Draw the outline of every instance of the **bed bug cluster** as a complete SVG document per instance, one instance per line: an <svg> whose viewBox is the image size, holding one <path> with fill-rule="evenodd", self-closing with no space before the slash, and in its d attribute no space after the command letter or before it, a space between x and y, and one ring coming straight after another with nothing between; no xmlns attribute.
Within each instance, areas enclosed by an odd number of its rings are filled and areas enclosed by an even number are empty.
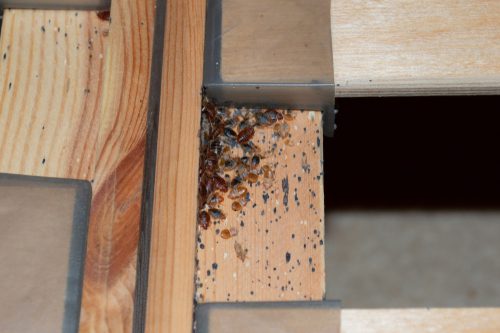
<svg viewBox="0 0 500 333"><path fill-rule="evenodd" d="M260 128L273 128L273 134L276 138L290 140L290 127L287 122L295 119L292 111L287 110L226 107L219 107L212 101L205 97L202 104L201 143L201 156L200 160L198 200L199 207L198 222L202 229L208 229L213 222L224 220L226 216L221 207L225 200L231 200L231 210L238 212L243 210L251 200L248 188L254 184L263 186L267 189L273 186L275 173L272 166L266 163L266 158L274 154L274 150L263 151L254 141L255 131ZM230 238L231 233L225 232L221 235L225 239Z"/></svg>

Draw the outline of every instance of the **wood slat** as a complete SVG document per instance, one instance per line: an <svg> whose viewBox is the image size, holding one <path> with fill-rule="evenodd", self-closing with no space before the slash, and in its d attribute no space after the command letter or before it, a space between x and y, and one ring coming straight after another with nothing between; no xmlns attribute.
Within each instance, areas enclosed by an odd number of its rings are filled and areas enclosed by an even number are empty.
<svg viewBox="0 0 500 333"><path fill-rule="evenodd" d="M13 10L5 10L0 41L0 172L56 177L64 177L84 179L94 179L100 110L99 103L102 92L102 77L105 47L108 38L109 22L101 20L92 12Z"/></svg>
<svg viewBox="0 0 500 333"><path fill-rule="evenodd" d="M147 105L149 90L149 84L154 16L154 1L129 0L131 1L113 1L111 9L111 23L103 77L99 135L96 148L97 154L95 177L93 188L94 195L90 221L80 332L130 332L132 328L137 250L140 216L145 147Z"/></svg>
<svg viewBox="0 0 500 333"><path fill-rule="evenodd" d="M404 332L409 333L436 332L475 333L495 333L500 331L500 309L496 308L466 308L444 309L433 308L429 309L392 309L360 310L356 309L342 310L341 315L341 333L395 333Z"/></svg>
<svg viewBox="0 0 500 333"><path fill-rule="evenodd" d="M5 12L0 44L0 172L44 176L85 179L93 183L93 195L85 272L80 332L130 332L132 325L133 296L135 284L135 266L139 225L149 83L154 6L154 0L113 1L111 11L112 23L99 19L95 12L12 10Z"/></svg>
<svg viewBox="0 0 500 333"><path fill-rule="evenodd" d="M396 0L332 0L331 18L333 45L333 58L336 88L336 96L341 97L348 96L425 95L500 94L500 2L493 0L482 0L478 1L456 0L437 1L429 0L418 1Z"/></svg>
<svg viewBox="0 0 500 333"><path fill-rule="evenodd" d="M168 0L167 5L167 16L163 62L162 94L160 106L157 153L151 240L146 322L145 332L178 333L192 333L195 263L195 246L197 203L197 182L199 151L199 142L198 135L200 123L202 74L204 37L205 1L199 0Z"/></svg>
<svg viewBox="0 0 500 333"><path fill-rule="evenodd" d="M242 211L236 212L231 209L232 200L226 195L221 207L227 218L211 226L208 230L198 229L197 274L197 293L196 298L198 302L319 300L323 298L325 290L324 211L322 157L322 116L320 112L305 112L295 111L295 120L286 121L290 129L289 136L285 140L273 135L273 128L257 128L252 141L264 152L271 152L268 157L262 159L260 166L268 165L275 172L274 180L269 188L261 174L259 182L251 186L246 183L250 196L250 201ZM243 261L236 251L235 244L248 251ZM225 229L236 234L228 239L222 237ZM238 155L238 149L234 149L233 154Z"/></svg>

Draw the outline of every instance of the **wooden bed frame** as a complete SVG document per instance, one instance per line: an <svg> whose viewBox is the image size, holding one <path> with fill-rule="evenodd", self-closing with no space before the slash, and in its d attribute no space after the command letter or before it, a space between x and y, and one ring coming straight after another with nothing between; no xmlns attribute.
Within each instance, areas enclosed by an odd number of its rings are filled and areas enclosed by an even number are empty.
<svg viewBox="0 0 500 333"><path fill-rule="evenodd" d="M0 172L88 180L93 184L93 194L80 330L84 332L132 332L136 267L147 129L147 116L155 8L155 0L113 0L111 11L111 22L98 16L95 12L14 10L5 10L0 42ZM494 0L468 1L410 1L400 0L364 1L332 0L333 56L337 97L484 94L500 94L500 3ZM205 0L168 0L167 7L157 151L145 331L150 332L188 333L192 331L195 284L197 182L204 38ZM342 332L500 332L500 308L477 308L473 309L391 309L363 310L351 309L342 311ZM324 288L324 283L307 285L311 299L322 299Z"/></svg>

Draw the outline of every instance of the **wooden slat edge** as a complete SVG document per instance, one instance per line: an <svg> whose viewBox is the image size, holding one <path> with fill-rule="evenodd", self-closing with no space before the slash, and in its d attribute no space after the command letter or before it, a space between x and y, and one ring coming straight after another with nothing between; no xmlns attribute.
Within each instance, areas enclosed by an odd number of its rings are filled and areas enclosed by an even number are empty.
<svg viewBox="0 0 500 333"><path fill-rule="evenodd" d="M451 332L458 333L496 333L500 332L500 308L445 308L443 309L435 308L429 309L378 309L374 310L356 309L341 310L341 332L344 333L418 333L426 332L445 333Z"/></svg>
<svg viewBox="0 0 500 333"><path fill-rule="evenodd" d="M200 121L204 33L205 9L205 1L195 0L170 0L167 4L166 30L165 34L162 91L159 120L158 139L151 240L147 308L145 332L187 333L192 331L195 263L195 246L197 199L197 181L199 150L199 140L198 136Z"/></svg>
<svg viewBox="0 0 500 333"><path fill-rule="evenodd" d="M332 41L336 97L445 95L500 94L500 89L500 22L500 2L495 0L467 1L455 1L451 0L439 1L427 0L411 2L404 0L370 0L366 1L332 0L331 6Z"/></svg>

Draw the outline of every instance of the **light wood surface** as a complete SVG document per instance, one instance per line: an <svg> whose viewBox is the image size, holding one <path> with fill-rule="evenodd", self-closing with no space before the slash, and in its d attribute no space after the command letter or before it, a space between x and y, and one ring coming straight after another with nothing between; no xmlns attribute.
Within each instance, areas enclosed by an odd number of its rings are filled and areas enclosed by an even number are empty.
<svg viewBox="0 0 500 333"><path fill-rule="evenodd" d="M459 0L434 1L430 0L417 1L401 0L332 0L331 19L332 28L334 73L337 97L349 96L422 95L489 94L500 94L500 2L495 0L481 0L477 1Z"/></svg>
<svg viewBox="0 0 500 333"><path fill-rule="evenodd" d="M0 172L44 176L85 179L92 182L93 194L84 282L80 332L131 332L136 253L139 223L148 94L154 1L113 1L111 11L112 23L99 19L95 12L10 10L5 12L0 44Z"/></svg>
<svg viewBox="0 0 500 333"><path fill-rule="evenodd" d="M199 151L199 134L201 111L201 97L205 10L205 1L197 0L172 0L167 2L167 9L162 86L162 95L160 107L156 169L150 254L149 277L147 299L146 332L177 333L192 333L195 264L195 242L197 218L197 182Z"/></svg>
<svg viewBox="0 0 500 333"><path fill-rule="evenodd" d="M355 309L349 310L342 310L341 315L341 333L398 333L402 332L411 333L421 333L428 332L445 333L449 332L460 333L495 333L500 332L500 309L493 308L442 309L433 308L429 309L394 309L360 310Z"/></svg>
<svg viewBox="0 0 500 333"><path fill-rule="evenodd" d="M276 138L273 134L273 128L257 128L252 141L264 152L273 151L267 158L261 160L261 166L269 165L275 173L271 187L266 187L261 176L260 181L251 187L247 185L251 199L242 211L236 212L231 209L232 200L226 195L222 207L227 218L205 230L198 228L197 275L197 302L257 301L322 300L325 291L324 224L324 210L322 156L322 116L320 112L305 112L295 111L296 118L287 122L290 128L290 137L285 140ZM243 260L235 248L237 243L247 253ZM235 235L229 239L223 234L225 229L234 231Z"/></svg>
<svg viewBox="0 0 500 333"><path fill-rule="evenodd" d="M99 102L102 92L102 76L105 47L108 39L105 35L109 28L109 22L102 21L92 12L12 10L5 10L0 41L0 172L56 177L64 177L86 179L94 179L99 121Z"/></svg>

